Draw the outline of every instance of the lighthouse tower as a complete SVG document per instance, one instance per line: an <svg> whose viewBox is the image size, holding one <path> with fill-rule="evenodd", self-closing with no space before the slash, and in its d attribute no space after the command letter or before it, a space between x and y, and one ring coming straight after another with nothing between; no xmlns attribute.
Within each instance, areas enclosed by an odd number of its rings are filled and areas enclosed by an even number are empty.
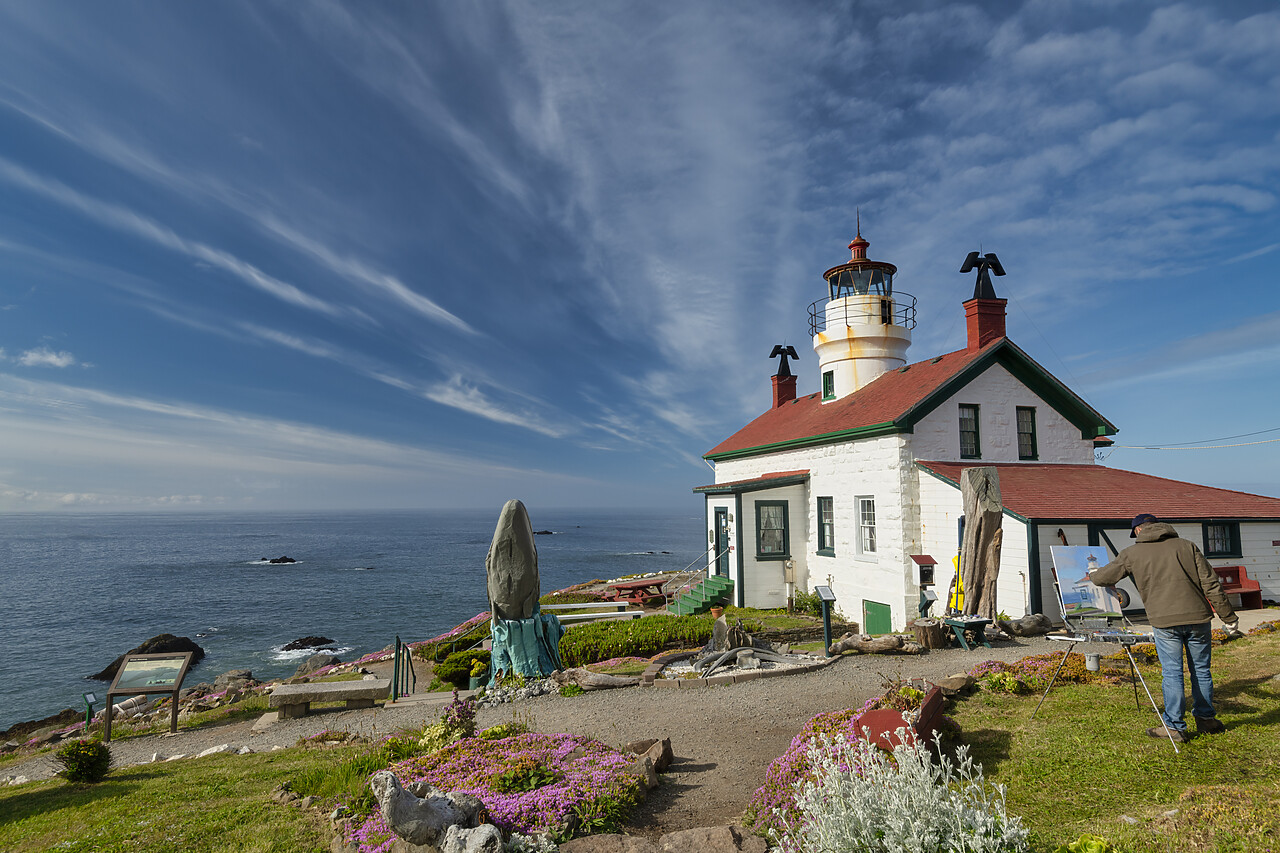
<svg viewBox="0 0 1280 853"><path fill-rule="evenodd" d="M893 279L898 269L891 263L866 259L866 250L870 243L861 236L859 220L857 235L849 245L851 260L824 273L829 295L809 305L810 329L819 363L823 402L838 400L856 391L884 373L904 365L915 322L915 297L894 290Z"/></svg>

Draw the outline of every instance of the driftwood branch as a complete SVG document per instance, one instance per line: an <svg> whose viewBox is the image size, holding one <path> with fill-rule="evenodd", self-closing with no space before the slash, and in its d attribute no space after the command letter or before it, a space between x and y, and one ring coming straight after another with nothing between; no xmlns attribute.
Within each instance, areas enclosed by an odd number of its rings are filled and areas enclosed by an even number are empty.
<svg viewBox="0 0 1280 853"><path fill-rule="evenodd" d="M846 651L856 651L862 653L872 653L895 652L906 654L918 654L924 651L921 645L902 636L892 634L875 637L866 634L858 635L848 633L830 646L829 651L833 655L842 653Z"/></svg>
<svg viewBox="0 0 1280 853"><path fill-rule="evenodd" d="M587 691L612 688L633 686L639 683L640 679L636 677L625 677L593 672L582 667L576 667L565 670L553 672L551 677L562 686L575 685Z"/></svg>

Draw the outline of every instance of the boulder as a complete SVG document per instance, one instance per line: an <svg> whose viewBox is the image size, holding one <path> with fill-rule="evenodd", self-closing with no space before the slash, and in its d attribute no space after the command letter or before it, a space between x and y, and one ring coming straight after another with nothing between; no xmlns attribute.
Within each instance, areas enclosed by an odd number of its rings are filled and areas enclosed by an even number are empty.
<svg viewBox="0 0 1280 853"><path fill-rule="evenodd" d="M665 772L673 761L673 749L669 738L663 738L650 745L643 754L649 757L653 762L655 770L660 773Z"/></svg>
<svg viewBox="0 0 1280 853"><path fill-rule="evenodd" d="M633 774L637 777L645 791L655 788L658 784L657 772L652 759L647 754L636 757L632 767Z"/></svg>
<svg viewBox="0 0 1280 853"><path fill-rule="evenodd" d="M84 709L78 710L67 708L57 714L42 719L17 723L0 733L0 739L8 741L25 742L34 733L46 728L63 729L79 721L84 719Z"/></svg>
<svg viewBox="0 0 1280 853"><path fill-rule="evenodd" d="M739 826L715 826L698 828L670 833L662 836L658 844L659 853L766 853L767 845L766 840Z"/></svg>
<svg viewBox="0 0 1280 853"><path fill-rule="evenodd" d="M1054 628L1048 617L1041 613L1035 614L1028 614L1016 620L996 620L996 624L1001 630L1010 635L1020 637L1045 635Z"/></svg>
<svg viewBox="0 0 1280 853"><path fill-rule="evenodd" d="M502 509L486 559L487 589L493 613L497 618L505 620L519 620L532 618L540 593L537 551L527 510L520 500L509 500Z"/></svg>
<svg viewBox="0 0 1280 853"><path fill-rule="evenodd" d="M320 653L310 656L299 665L295 671L294 676L295 678L308 675L326 666L335 665L342 663L341 659L335 655L323 653Z"/></svg>
<svg viewBox="0 0 1280 853"><path fill-rule="evenodd" d="M214 681L214 686L216 691L232 688L242 690L255 683L251 671L246 669L234 669L217 676Z"/></svg>
<svg viewBox="0 0 1280 853"><path fill-rule="evenodd" d="M289 564L298 562L295 559L287 556L283 556L275 558L263 558L263 561L272 564Z"/></svg>
<svg viewBox="0 0 1280 853"><path fill-rule="evenodd" d="M462 793L444 793L421 781L413 783L406 789L390 771L383 770L374 774L369 783L387 825L395 835L412 845L433 847L444 853L500 853L502 848L501 835L493 824L481 824L485 806L478 798Z"/></svg>
<svg viewBox="0 0 1280 853"><path fill-rule="evenodd" d="M306 636L293 641L285 645L282 650L285 651L293 651L307 649L329 649L336 648L337 644L334 640L321 636Z"/></svg>
<svg viewBox="0 0 1280 853"><path fill-rule="evenodd" d="M119 656L109 665L98 673L88 677L95 680L112 681L126 656L138 654L171 653L192 652L191 666L195 666L205 657L205 651L188 637L179 637L166 633L152 637L140 645Z"/></svg>

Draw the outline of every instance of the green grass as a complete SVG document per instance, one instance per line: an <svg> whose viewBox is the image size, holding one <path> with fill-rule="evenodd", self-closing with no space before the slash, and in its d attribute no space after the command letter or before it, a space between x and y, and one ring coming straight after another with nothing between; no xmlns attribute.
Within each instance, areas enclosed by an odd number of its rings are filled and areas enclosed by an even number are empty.
<svg viewBox="0 0 1280 853"><path fill-rule="evenodd" d="M1217 735L1196 737L1176 755L1168 740L1148 738L1144 730L1159 723L1140 686L1141 707L1135 706L1132 686L1055 684L1034 721L1030 718L1041 696L979 693L961 702L953 713L974 756L992 780L1007 785L1009 812L1020 815L1032 829L1034 850L1049 851L1086 833L1103 836L1124 852L1153 853L1171 851L1276 851L1280 845L1280 732L1280 683L1270 680L1280 668L1280 634L1240 640L1214 650L1215 703L1228 731ZM1159 704L1159 666L1142 668ZM1139 820L1135 826L1121 821L1122 814Z"/></svg>
<svg viewBox="0 0 1280 853"><path fill-rule="evenodd" d="M262 755L219 756L113 770L104 782L94 785L77 785L58 780L0 788L0 849L9 852L50 850L107 853L144 850L154 853L200 850L275 851L326 851L331 834L319 814L271 802L268 795L277 785L312 765L333 762L333 751L290 749Z"/></svg>

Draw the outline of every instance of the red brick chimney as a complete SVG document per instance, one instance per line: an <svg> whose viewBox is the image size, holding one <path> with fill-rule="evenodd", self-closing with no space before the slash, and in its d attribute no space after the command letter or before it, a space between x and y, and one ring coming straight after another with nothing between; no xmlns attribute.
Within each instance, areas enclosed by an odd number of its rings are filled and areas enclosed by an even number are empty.
<svg viewBox="0 0 1280 853"><path fill-rule="evenodd" d="M996 298L974 298L963 303L966 313L968 339L967 350L976 350L1006 335L1006 310L1007 300Z"/></svg>
<svg viewBox="0 0 1280 853"><path fill-rule="evenodd" d="M772 378L773 390L773 407L775 408L797 399L797 377L793 375L782 376L775 374Z"/></svg>

